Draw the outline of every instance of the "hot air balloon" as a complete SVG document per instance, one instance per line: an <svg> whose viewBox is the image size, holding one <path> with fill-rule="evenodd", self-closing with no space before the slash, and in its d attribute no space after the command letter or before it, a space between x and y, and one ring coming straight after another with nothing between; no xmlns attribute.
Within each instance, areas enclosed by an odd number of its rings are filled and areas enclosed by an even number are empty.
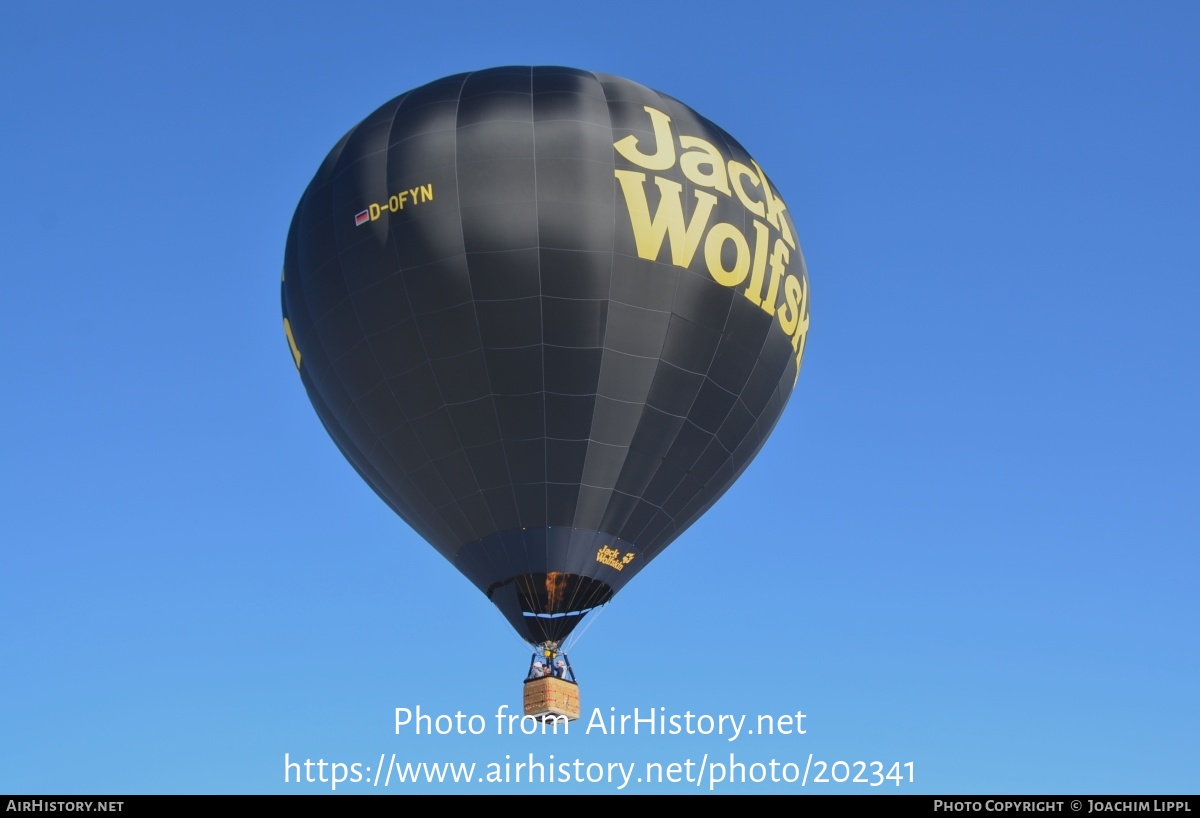
<svg viewBox="0 0 1200 818"><path fill-rule="evenodd" d="M809 324L807 273L790 212L763 170L729 134L675 99L619 77L560 67L504 67L449 76L398 96L357 124L329 153L296 208L286 245L282 294L284 334L305 389L324 426L346 458L382 500L483 592L525 640L553 655L587 612L605 604L720 497L753 459L780 417L798 376Z"/></svg>

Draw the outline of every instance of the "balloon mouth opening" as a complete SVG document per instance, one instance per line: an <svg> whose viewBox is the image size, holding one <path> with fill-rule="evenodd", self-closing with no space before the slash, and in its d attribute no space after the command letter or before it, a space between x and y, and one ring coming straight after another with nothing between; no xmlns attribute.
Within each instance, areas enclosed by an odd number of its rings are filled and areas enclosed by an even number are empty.
<svg viewBox="0 0 1200 818"><path fill-rule="evenodd" d="M607 603L616 592L606 583L589 577L563 572L546 572L519 575L494 584L488 590L487 594L523 638L535 644L547 642L562 642L587 614Z"/></svg>
<svg viewBox="0 0 1200 818"><path fill-rule="evenodd" d="M539 618L556 618L570 616L579 616L609 601L615 593L608 584L592 578L570 573L552 572L527 574L512 578L523 616Z"/></svg>

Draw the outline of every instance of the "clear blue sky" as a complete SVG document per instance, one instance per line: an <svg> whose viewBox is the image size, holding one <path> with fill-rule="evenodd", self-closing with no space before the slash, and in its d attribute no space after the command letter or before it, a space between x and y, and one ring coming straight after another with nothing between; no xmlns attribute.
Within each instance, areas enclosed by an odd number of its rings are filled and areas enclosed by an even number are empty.
<svg viewBox="0 0 1200 818"><path fill-rule="evenodd" d="M330 784L285 784L284 757L377 767L378 759L487 764L528 759L592 763L753 762L913 762L916 780L898 792L1198 792L1200 353L1193 317L1200 301L1200 10L1192 3L614 4L224 4L199 6L6 4L0 12L0 264L4 289L0 327L0 793L326 793ZM779 187L796 221L812 284L810 344L796 391L770 442L736 486L602 612L570 656L583 682L584 711L748 716L805 713L804 736L603 736L578 724L566 738L495 735L498 708L518 709L527 651L484 597L389 511L342 460L307 401L281 331L278 272L293 207L329 148L357 121L392 96L447 74L502 64L562 64L625 76L678 98L737 136ZM395 708L486 716L486 736L395 735ZM615 784L392 784L381 792L614 792ZM797 792L798 784L716 784L716 792ZM704 785L630 783L625 792L706 792ZM806 792L897 791L897 787L809 783Z"/></svg>

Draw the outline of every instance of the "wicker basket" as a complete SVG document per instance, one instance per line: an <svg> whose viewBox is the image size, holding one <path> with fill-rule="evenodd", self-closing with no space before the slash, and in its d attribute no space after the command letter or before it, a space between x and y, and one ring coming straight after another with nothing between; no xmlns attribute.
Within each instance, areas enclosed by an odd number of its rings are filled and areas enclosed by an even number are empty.
<svg viewBox="0 0 1200 818"><path fill-rule="evenodd" d="M556 717L564 717L568 720L577 720L580 714L579 685L554 677L545 677L524 682L524 714L545 720Z"/></svg>

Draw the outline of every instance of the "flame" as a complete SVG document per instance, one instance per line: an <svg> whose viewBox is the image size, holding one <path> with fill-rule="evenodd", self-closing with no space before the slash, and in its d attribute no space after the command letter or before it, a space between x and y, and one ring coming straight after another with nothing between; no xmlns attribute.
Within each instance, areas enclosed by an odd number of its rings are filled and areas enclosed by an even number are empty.
<svg viewBox="0 0 1200 818"><path fill-rule="evenodd" d="M545 586L548 599L548 612L556 612L560 609L566 589L567 581L567 575L559 572L549 572L546 576Z"/></svg>

